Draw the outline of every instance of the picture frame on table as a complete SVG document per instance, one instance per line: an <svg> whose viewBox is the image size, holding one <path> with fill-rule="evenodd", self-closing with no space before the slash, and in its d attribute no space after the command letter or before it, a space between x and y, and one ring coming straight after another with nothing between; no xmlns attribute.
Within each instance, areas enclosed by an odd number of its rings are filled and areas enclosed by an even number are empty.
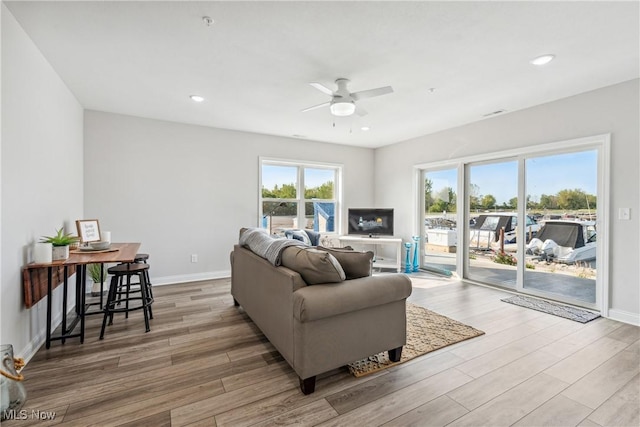
<svg viewBox="0 0 640 427"><path fill-rule="evenodd" d="M101 236L99 222L97 219L87 219L83 220L76 220L76 226L79 238L81 243L85 243L96 242L101 241Z"/></svg>

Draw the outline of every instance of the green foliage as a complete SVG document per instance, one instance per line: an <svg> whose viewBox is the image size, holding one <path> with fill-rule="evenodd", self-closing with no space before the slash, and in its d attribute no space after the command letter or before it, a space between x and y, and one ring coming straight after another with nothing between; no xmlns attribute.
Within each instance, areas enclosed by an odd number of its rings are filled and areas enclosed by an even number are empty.
<svg viewBox="0 0 640 427"><path fill-rule="evenodd" d="M504 252L499 252L494 256L493 260L495 263L509 265L514 266L518 263L515 257L511 255Z"/></svg>
<svg viewBox="0 0 640 427"><path fill-rule="evenodd" d="M456 211L456 194L451 187L444 187L434 195L433 193L431 180L427 179L425 181L425 212L436 213L448 212L455 213Z"/></svg>
<svg viewBox="0 0 640 427"><path fill-rule="evenodd" d="M309 188L305 188L305 199L334 199L334 185L332 181L329 181L322 184L318 187Z"/></svg>
<svg viewBox="0 0 640 427"><path fill-rule="evenodd" d="M79 241L79 239L77 236L73 236L71 233L63 234L63 228L58 229L60 230L56 230L56 236L42 236L40 242L45 243L50 243L54 246L65 246L70 245Z"/></svg>
<svg viewBox="0 0 640 427"><path fill-rule="evenodd" d="M264 186L262 189L262 198L268 198L291 199L296 198L296 187L294 183L290 184L285 184L280 187L276 184L272 190L266 189Z"/></svg>
<svg viewBox="0 0 640 427"><path fill-rule="evenodd" d="M496 200L494 196L492 195L486 195L482 197L482 207L485 209L492 209L494 208L496 204Z"/></svg>
<svg viewBox="0 0 640 427"><path fill-rule="evenodd" d="M594 211L597 206L597 196L589 194L579 189L565 189L560 191L555 195L542 194L537 201L532 200L531 196L527 196L527 201L526 205L528 210L559 210L572 211L589 209ZM513 197L507 202L503 202L501 206L496 205L496 201L494 195L480 195L478 186L471 184L469 201L471 210L483 209L487 211L498 207L505 210L509 209L513 210L517 209L518 203L517 197Z"/></svg>
<svg viewBox="0 0 640 427"><path fill-rule="evenodd" d="M567 190L560 190L557 195L558 204L559 208L566 210L575 210L588 208L592 209L596 207L596 196L588 195L583 191L579 189Z"/></svg>
<svg viewBox="0 0 640 427"><path fill-rule="evenodd" d="M558 203L557 196L553 195L549 195L544 194L540 195L539 208L546 209L557 209L559 208Z"/></svg>
<svg viewBox="0 0 640 427"><path fill-rule="evenodd" d="M102 264L88 264L87 269L87 273L94 283L101 283L101 269L103 272L103 277L102 275L103 280L107 280L107 268Z"/></svg>
<svg viewBox="0 0 640 427"><path fill-rule="evenodd" d="M281 187L276 184L273 189L262 188L262 198L281 199L293 199L297 198L296 187L295 183L283 184ZM323 199L325 200L334 198L334 183L331 181L327 181L319 186L310 188L306 187L304 197L307 199Z"/></svg>
<svg viewBox="0 0 640 427"><path fill-rule="evenodd" d="M430 212L430 208L433 204L432 190L433 184L431 180L427 178L426 180L425 178L425 211Z"/></svg>
<svg viewBox="0 0 640 427"><path fill-rule="evenodd" d="M535 270L535 265L534 265L530 263L526 263L525 266L528 269Z"/></svg>

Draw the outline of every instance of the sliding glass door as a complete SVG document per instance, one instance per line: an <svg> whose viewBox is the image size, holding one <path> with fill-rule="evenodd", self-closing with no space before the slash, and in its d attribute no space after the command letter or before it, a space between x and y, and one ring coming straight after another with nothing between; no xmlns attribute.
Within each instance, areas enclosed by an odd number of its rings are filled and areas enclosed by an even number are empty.
<svg viewBox="0 0 640 427"><path fill-rule="evenodd" d="M422 201L419 220L424 251L421 265L429 270L444 273L454 272L464 279L594 309L601 309L607 297L602 290L606 287L607 267L606 261L607 199L603 190L608 184L607 166L609 149L609 135L549 144L527 150L517 150L422 167L420 175Z"/></svg>
<svg viewBox="0 0 640 427"><path fill-rule="evenodd" d="M423 233L422 237L424 252L422 268L439 273L446 274L456 271L457 265L456 261L457 243L457 198L456 194L457 188L457 168L448 168L450 169L427 171L423 171L424 197L424 204Z"/></svg>
<svg viewBox="0 0 640 427"><path fill-rule="evenodd" d="M517 212L518 176L518 163L515 159L499 162L472 164L467 165L467 204L468 231L465 235L468 253L468 261L467 278L480 282L515 289L517 282L517 269L516 262L518 249L516 235L518 220Z"/></svg>
<svg viewBox="0 0 640 427"><path fill-rule="evenodd" d="M526 189L528 208L535 216L540 229L535 238L527 245L523 287L530 293L549 296L577 304L585 304L592 305L596 302L597 246L597 150L582 151L529 158L525 160L526 180Z"/></svg>

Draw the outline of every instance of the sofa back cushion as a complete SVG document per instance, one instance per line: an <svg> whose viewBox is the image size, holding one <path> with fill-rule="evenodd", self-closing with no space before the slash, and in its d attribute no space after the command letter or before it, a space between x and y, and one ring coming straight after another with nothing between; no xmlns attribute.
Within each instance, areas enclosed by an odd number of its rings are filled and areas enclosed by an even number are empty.
<svg viewBox="0 0 640 427"><path fill-rule="evenodd" d="M303 247L293 246L285 249L282 253L282 265L298 273L308 285L323 283L334 283L344 281L346 277L343 269L335 257L326 251L308 247Z"/></svg>
<svg viewBox="0 0 640 427"><path fill-rule="evenodd" d="M309 246L312 246L311 241L307 233L303 230L285 230L284 234L286 238L291 239L299 240Z"/></svg>
<svg viewBox="0 0 640 427"><path fill-rule="evenodd" d="M347 280L370 276L372 271L372 265L374 254L370 251L365 252L355 251L353 249L339 248L331 248L318 246L318 249L325 251L333 255L337 259L344 271Z"/></svg>

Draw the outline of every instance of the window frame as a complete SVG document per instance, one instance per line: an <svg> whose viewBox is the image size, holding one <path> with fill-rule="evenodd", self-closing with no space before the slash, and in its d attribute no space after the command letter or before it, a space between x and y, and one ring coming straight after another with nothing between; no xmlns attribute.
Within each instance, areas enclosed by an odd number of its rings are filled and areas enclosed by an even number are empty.
<svg viewBox="0 0 640 427"><path fill-rule="evenodd" d="M434 162L418 164L414 165L415 189L423 206L415 206L415 230L420 233L423 227L420 221L424 204L424 184L422 180L425 171L448 169L457 169L458 173L457 212L456 221L464 227L463 235L468 234L469 226L468 204L469 182L468 166L514 159L518 160L518 200L526 200L525 162L528 158L592 150L597 150L597 173L598 177L597 190L598 200L596 210L598 237L597 259L602 260L597 269L596 278L596 302L592 305L587 304L582 306L600 311L603 317L608 317L609 307L609 276L610 260L609 256L610 207L609 192L610 184L611 134L607 133L578 138L537 144L519 148L486 153ZM456 253L456 273L461 280L476 283L468 278L468 267L469 247L463 246ZM519 268L516 291L523 292L524 270ZM517 210L519 216L526 217L526 203L519 203ZM524 241L525 226L518 229L518 241ZM524 266L524 251L519 251L518 263Z"/></svg>
<svg viewBox="0 0 640 427"><path fill-rule="evenodd" d="M263 211L263 206L264 202L282 202L297 203L297 219L300 229L304 229L306 219L305 210L306 203L320 200L324 202L335 204L334 225L334 231L330 232L323 232L323 234L332 235L339 235L342 227L341 219L342 191L342 183L343 165L336 163L308 161L263 157L259 157L258 190L258 214L257 223L259 228L262 228L262 219L265 214ZM262 196L263 182L263 165L274 166L297 167L296 198L265 198ZM334 190L332 199L307 199L305 196L305 169L324 169L334 171Z"/></svg>

